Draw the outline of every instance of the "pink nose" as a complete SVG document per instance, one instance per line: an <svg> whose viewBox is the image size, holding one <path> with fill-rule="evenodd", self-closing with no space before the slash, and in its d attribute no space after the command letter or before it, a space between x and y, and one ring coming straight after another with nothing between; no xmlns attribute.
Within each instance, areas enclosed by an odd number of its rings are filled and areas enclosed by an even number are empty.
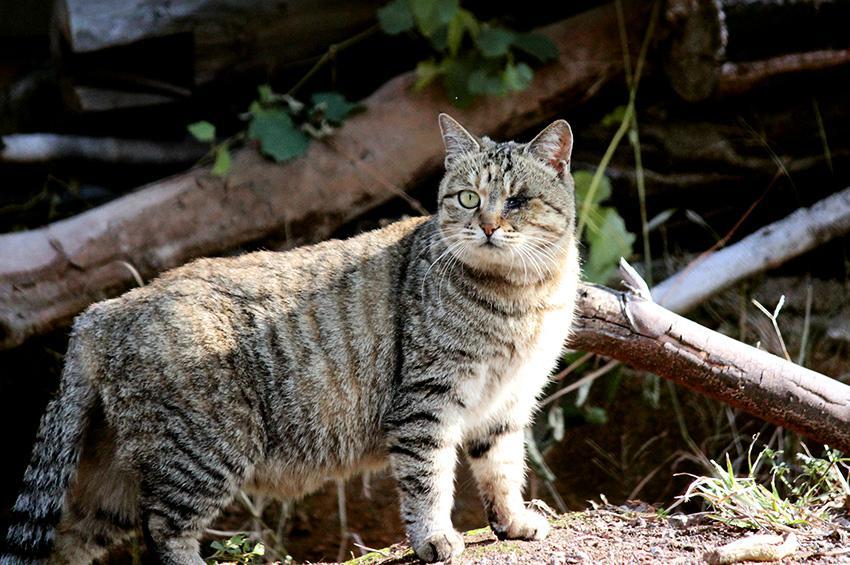
<svg viewBox="0 0 850 565"><path fill-rule="evenodd" d="M483 231L489 239L495 231L500 227L492 223L482 223L480 226Z"/></svg>

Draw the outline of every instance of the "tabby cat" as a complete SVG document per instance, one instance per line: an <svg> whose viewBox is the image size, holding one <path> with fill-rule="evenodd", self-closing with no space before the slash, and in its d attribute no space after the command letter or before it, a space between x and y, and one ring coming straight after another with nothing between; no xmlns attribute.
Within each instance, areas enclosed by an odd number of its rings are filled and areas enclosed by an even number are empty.
<svg viewBox="0 0 850 565"><path fill-rule="evenodd" d="M463 539L452 526L453 484L458 447L467 455L492 529L499 538L538 540L548 535L548 521L523 504L524 434L539 396L561 352L572 322L579 269L574 227L574 190L569 165L573 137L568 122L557 120L526 145L474 137L448 115L440 115L447 167L439 189L439 209L434 217L409 219L344 241L331 241L286 252L257 252L233 258L201 259L162 275L147 286L92 306L74 322L58 397L48 405L13 514L2 564L39 562L88 563L140 529L149 550L164 564L201 564L198 537L240 489L286 497L303 496L329 479L389 466L398 483L402 519L416 556L427 562L449 559L463 551Z"/></svg>

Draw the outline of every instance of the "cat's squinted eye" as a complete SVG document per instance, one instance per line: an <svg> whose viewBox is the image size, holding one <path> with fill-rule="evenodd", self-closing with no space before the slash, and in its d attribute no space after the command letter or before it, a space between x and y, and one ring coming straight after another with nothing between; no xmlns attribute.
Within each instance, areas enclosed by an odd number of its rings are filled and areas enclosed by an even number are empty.
<svg viewBox="0 0 850 565"><path fill-rule="evenodd" d="M517 196L506 199L504 207L505 211L512 211L523 207L528 201L527 197L520 196Z"/></svg>

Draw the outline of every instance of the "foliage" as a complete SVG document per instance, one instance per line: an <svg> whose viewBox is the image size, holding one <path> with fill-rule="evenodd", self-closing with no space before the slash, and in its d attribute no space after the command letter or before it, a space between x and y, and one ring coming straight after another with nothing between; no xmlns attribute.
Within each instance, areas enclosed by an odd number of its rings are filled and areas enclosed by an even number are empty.
<svg viewBox="0 0 850 565"><path fill-rule="evenodd" d="M378 11L379 24L386 33L395 35L406 32L417 33L427 40L435 56L418 64L415 88L420 89L439 78L452 103L459 107L466 107L479 95L502 95L527 89L535 74L528 62L546 62L557 58L558 52L554 43L547 37L536 33L520 33L491 22L480 22L472 12L460 7L459 0L393 0Z"/></svg>
<svg viewBox="0 0 850 565"><path fill-rule="evenodd" d="M217 176L226 176L229 172L231 164L230 145L245 136L258 144L262 153L280 163L301 155L306 151L311 137L320 138L327 136L353 112L360 108L347 100L338 92L323 92L314 94L309 105L301 102L291 96L275 93L269 85L260 85L258 89L258 98L250 104L249 111L241 117L248 122L247 132L216 143L216 127L205 120L188 125L188 132L199 141L211 144L211 153L214 157L212 173Z"/></svg>
<svg viewBox="0 0 850 565"><path fill-rule="evenodd" d="M265 547L261 542L254 542L244 534L237 534L226 540L222 541L212 541L211 546L216 552L206 560L210 564L227 563L234 563L242 565L246 565L258 563L264 563Z"/></svg>
<svg viewBox="0 0 850 565"><path fill-rule="evenodd" d="M615 208L601 205L611 194L610 180L603 175L597 189L591 195L590 188L594 174L586 171L576 171L574 174L577 208L584 210L587 200L591 199L587 208L587 231L585 235L588 251L583 268L584 278L590 282L605 283L616 271L620 257L630 257L636 237L626 229L624 221Z"/></svg>
<svg viewBox="0 0 850 565"><path fill-rule="evenodd" d="M742 477L736 476L731 462L727 454L725 468L711 460L715 475L696 477L679 501L686 501L694 497L701 497L712 509L710 517L727 524L754 529L773 529L778 526L815 525L829 520L831 512L842 509L846 498L850 495L848 480L849 459L841 456L840 452L826 448L823 458L813 457L808 451L796 454L796 465L790 465L780 457L781 453L766 448L752 461L752 444L748 459L748 474ZM770 484L763 484L758 477L759 467L766 462L770 465Z"/></svg>

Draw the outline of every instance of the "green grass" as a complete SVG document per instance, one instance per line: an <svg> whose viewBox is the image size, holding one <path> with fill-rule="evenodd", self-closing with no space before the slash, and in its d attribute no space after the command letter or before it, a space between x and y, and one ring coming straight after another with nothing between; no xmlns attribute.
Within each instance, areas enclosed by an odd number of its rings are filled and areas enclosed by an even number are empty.
<svg viewBox="0 0 850 565"><path fill-rule="evenodd" d="M843 457L840 452L826 448L822 457L815 457L803 446L804 451L797 453L791 463L782 458L782 453L764 448L753 462L751 445L748 460L747 474L737 476L727 454L725 468L712 459L713 476L694 476L694 480L677 504L699 497L709 506L709 517L729 525L757 530L779 530L789 527L815 527L828 524L834 514L843 512L844 502L850 494L848 479L850 475L850 458ZM759 471L765 464L769 471L766 476Z"/></svg>

